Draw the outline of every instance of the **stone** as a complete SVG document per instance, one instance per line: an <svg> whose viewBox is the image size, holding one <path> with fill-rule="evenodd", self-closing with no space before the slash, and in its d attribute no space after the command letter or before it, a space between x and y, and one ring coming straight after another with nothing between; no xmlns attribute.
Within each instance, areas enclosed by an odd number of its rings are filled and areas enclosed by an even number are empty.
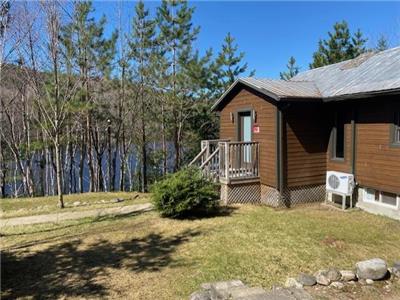
<svg viewBox="0 0 400 300"><path fill-rule="evenodd" d="M290 288L303 288L303 285L300 283L294 278L288 278L285 283L285 287Z"/></svg>
<svg viewBox="0 0 400 300"><path fill-rule="evenodd" d="M398 277L400 277L400 261L396 261L393 265L392 270L392 274L393 274Z"/></svg>
<svg viewBox="0 0 400 300"><path fill-rule="evenodd" d="M374 259L363 261L356 263L356 273L358 278L361 279L367 279L378 280L384 278L388 271L387 265L385 261L382 259L378 258L374 258Z"/></svg>
<svg viewBox="0 0 400 300"><path fill-rule="evenodd" d="M319 285L327 286L331 283L330 279L323 274L320 274L316 275L316 280Z"/></svg>
<svg viewBox="0 0 400 300"><path fill-rule="evenodd" d="M245 286L242 281L238 280L232 280L230 281L224 281L212 283L211 286L210 290L211 294L211 299L215 300L220 299L225 299L229 298L229 290L235 287L243 287Z"/></svg>
<svg viewBox="0 0 400 300"><path fill-rule="evenodd" d="M266 291L263 289L259 287L249 287L243 286L245 287L235 287L230 289L229 294L230 299L235 300L255 299L259 298L260 299L266 295Z"/></svg>
<svg viewBox="0 0 400 300"><path fill-rule="evenodd" d="M269 291L267 291L266 295L265 295L261 298L262 297L255 299L258 300L308 300L312 300L311 296L307 291L303 289L293 288L276 288ZM248 300L256 300L252 298L248 298L250 299L245 299Z"/></svg>
<svg viewBox="0 0 400 300"><path fill-rule="evenodd" d="M314 276L303 273L300 273L298 277L297 276L297 281L304 286L312 286L316 284L317 282L315 277Z"/></svg>
<svg viewBox="0 0 400 300"><path fill-rule="evenodd" d="M324 272L324 274L331 282L338 281L341 279L341 274L338 270L334 268L330 268Z"/></svg>
<svg viewBox="0 0 400 300"><path fill-rule="evenodd" d="M210 290L211 288L211 284L213 283L208 282L206 283L204 283L200 285L201 289L206 290Z"/></svg>
<svg viewBox="0 0 400 300"><path fill-rule="evenodd" d="M78 206L82 203L79 201L75 201L74 203L73 201L73 206Z"/></svg>
<svg viewBox="0 0 400 300"><path fill-rule="evenodd" d="M344 288L344 284L343 283L338 281L335 281L333 282L329 285L337 289L342 289Z"/></svg>
<svg viewBox="0 0 400 300"><path fill-rule="evenodd" d="M370 285L374 283L375 282L371 279L366 279L365 282L366 280L366 284Z"/></svg>
<svg viewBox="0 0 400 300"><path fill-rule="evenodd" d="M340 271L341 277L341 281L351 281L356 280L356 275L353 271L349 270L342 270Z"/></svg>
<svg viewBox="0 0 400 300"><path fill-rule="evenodd" d="M125 201L123 200L125 199L117 198L115 199L114 199L110 202L117 203Z"/></svg>
<svg viewBox="0 0 400 300"><path fill-rule="evenodd" d="M366 280L364 279L359 279L358 282L360 285L366 285Z"/></svg>
<svg viewBox="0 0 400 300"><path fill-rule="evenodd" d="M210 292L208 291L196 291L189 296L189 300L211 300Z"/></svg>

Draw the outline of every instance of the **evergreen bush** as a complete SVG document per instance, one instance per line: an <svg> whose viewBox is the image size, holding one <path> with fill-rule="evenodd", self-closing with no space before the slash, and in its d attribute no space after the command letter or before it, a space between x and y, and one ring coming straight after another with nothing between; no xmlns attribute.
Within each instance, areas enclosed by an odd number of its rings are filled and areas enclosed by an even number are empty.
<svg viewBox="0 0 400 300"><path fill-rule="evenodd" d="M216 210L218 206L219 194L216 184L204 177L199 169L192 167L188 167L175 173L168 175L162 180L155 183L152 187L152 197L153 203L157 210L160 212L161 216L174 218L192 216L203 214L208 214Z"/></svg>

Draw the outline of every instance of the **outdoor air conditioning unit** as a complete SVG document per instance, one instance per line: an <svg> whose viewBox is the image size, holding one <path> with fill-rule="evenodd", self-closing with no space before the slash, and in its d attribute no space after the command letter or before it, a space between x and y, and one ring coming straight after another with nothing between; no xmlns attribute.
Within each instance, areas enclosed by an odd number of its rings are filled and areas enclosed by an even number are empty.
<svg viewBox="0 0 400 300"><path fill-rule="evenodd" d="M327 192L330 192L334 194L338 194L344 196L352 196L355 184L354 177L354 175L352 174L345 173L333 171L329 171L327 172L326 181L326 188Z"/></svg>

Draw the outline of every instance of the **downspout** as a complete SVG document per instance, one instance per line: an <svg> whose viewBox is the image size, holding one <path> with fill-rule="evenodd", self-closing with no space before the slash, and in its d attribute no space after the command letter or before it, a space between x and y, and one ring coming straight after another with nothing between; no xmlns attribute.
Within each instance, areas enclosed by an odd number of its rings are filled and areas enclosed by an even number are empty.
<svg viewBox="0 0 400 300"><path fill-rule="evenodd" d="M357 108L353 107L352 118L351 122L352 132L352 141L351 139L352 144L352 148L351 165L351 172L355 177L356 167L356 126L357 114L356 109Z"/></svg>
<svg viewBox="0 0 400 300"><path fill-rule="evenodd" d="M282 141L283 131L282 126L283 128L282 119L282 112L281 110L277 105L276 110L276 169L277 187L278 191L279 191L281 203L285 203L283 193L284 189L283 178L283 148Z"/></svg>

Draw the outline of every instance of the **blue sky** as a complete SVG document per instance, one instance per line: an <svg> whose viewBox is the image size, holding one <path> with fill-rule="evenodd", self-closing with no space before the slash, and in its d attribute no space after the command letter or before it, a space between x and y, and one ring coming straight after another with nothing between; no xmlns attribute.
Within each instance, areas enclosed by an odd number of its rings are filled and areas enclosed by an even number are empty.
<svg viewBox="0 0 400 300"><path fill-rule="evenodd" d="M336 21L346 20L349 24L350 29L355 32L359 27L369 40L367 45L373 48L380 34L384 34L388 39L391 47L400 45L400 2L252 2L226 1L220 2L203 1L199 2L188 2L196 8L193 20L195 25L200 25L201 31L196 46L202 51L211 47L216 51L219 50L222 41L227 32L231 32L242 51L246 53L245 59L248 63L250 69L255 69L257 77L278 78L280 71L284 70L288 59L293 54L302 70L307 70L312 57L312 53L316 50L319 38L326 37L328 31ZM118 14L118 2L108 1L94 2L97 17L104 13L110 21L115 20ZM121 2L124 23L127 27L129 20L133 14L134 1ZM155 1L144 2L153 12L159 3ZM109 24L108 33L113 28L114 24Z"/></svg>

